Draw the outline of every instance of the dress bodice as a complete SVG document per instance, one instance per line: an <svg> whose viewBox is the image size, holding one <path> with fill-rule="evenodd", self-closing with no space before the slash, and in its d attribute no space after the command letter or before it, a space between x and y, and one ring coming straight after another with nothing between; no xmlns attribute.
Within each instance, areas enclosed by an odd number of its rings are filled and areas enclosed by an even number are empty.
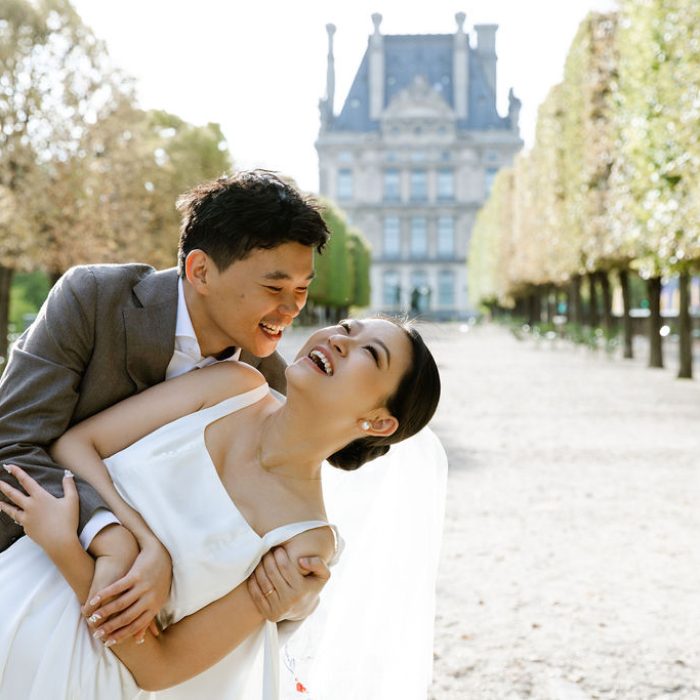
<svg viewBox="0 0 700 700"><path fill-rule="evenodd" d="M252 405L269 393L268 384L263 385L166 424L105 461L116 487L124 499L142 515L158 538L169 551L173 566L173 580L170 599L165 611L167 623L174 622L223 596L248 577L262 557L269 549L307 530L328 525L322 521L308 521L283 525L260 537L245 519L222 484L205 444L205 427L224 416Z"/></svg>

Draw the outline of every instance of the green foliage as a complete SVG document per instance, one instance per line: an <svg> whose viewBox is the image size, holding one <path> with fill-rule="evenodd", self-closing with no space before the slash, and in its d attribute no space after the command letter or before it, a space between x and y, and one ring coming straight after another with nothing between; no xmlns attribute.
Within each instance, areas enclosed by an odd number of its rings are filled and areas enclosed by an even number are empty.
<svg viewBox="0 0 700 700"><path fill-rule="evenodd" d="M644 276L651 276L685 267L700 258L700 102L700 5L694 0L623 0L622 5L622 20L619 35L619 75L616 112L619 156L613 174L616 202L611 218L613 234L631 249Z"/></svg>
<svg viewBox="0 0 700 700"><path fill-rule="evenodd" d="M354 278L352 306L357 307L369 307L371 294L370 279L371 251L368 243L357 229L350 229L348 239L353 265Z"/></svg>
<svg viewBox="0 0 700 700"><path fill-rule="evenodd" d="M17 333L23 331L26 324L25 316L31 316L37 313L47 296L50 289L50 282L45 274L39 271L31 273L17 273L13 278L10 302L10 332Z"/></svg>
<svg viewBox="0 0 700 700"><path fill-rule="evenodd" d="M316 257L316 275L309 289L309 300L318 306L337 309L346 309L351 306L360 307L368 306L370 301L370 279L369 272L371 255L369 245L358 230L349 228L343 213L330 201L322 201L323 217L332 235L323 253Z"/></svg>
<svg viewBox="0 0 700 700"><path fill-rule="evenodd" d="M492 184L491 195L477 215L471 238L468 267L470 301L474 307L497 301L507 306L508 286L502 277L513 241L512 205L513 201L513 168L504 168L498 172Z"/></svg>
<svg viewBox="0 0 700 700"><path fill-rule="evenodd" d="M636 268L644 278L700 268L700 27L700 4L695 0L622 0L620 14L591 13L581 24L566 59L563 83L554 86L538 111L535 143L530 152L518 155L512 170L510 188L497 180L490 197L477 217L468 255L471 301L475 306L495 301L508 307L530 287L548 284L559 286L586 272Z"/></svg>

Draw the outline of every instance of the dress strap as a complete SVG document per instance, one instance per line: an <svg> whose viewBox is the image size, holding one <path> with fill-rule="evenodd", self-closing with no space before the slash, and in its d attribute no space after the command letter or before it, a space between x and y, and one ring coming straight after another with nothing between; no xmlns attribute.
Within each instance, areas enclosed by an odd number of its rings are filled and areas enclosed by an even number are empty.
<svg viewBox="0 0 700 700"><path fill-rule="evenodd" d="M224 416L252 405L260 400L269 393L270 389L268 383L264 383L256 387L243 393L232 396L204 409L200 409L199 413L204 421L209 424Z"/></svg>
<svg viewBox="0 0 700 700"><path fill-rule="evenodd" d="M340 541L338 530L336 526L328 522L320 520L309 520L284 525L273 530L265 534L263 540L268 549L283 543L304 532L314 529L326 527L330 527L333 532L336 542L336 552Z"/></svg>

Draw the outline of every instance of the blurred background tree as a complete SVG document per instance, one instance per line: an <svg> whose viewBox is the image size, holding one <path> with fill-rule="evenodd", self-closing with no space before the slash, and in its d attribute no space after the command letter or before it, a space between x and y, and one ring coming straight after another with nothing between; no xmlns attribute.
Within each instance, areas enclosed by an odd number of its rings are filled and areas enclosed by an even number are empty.
<svg viewBox="0 0 700 700"><path fill-rule="evenodd" d="M349 315L351 307L368 306L370 285L369 269L370 251L369 245L359 231L349 228L344 214L331 200L322 200L321 204L323 208L322 216L331 234L330 239L322 255L316 257L316 275L309 289L309 304L304 316L305 321L334 323Z"/></svg>
<svg viewBox="0 0 700 700"><path fill-rule="evenodd" d="M219 125L194 126L164 111L143 111L136 106L132 82L110 63L105 46L94 37L67 0L0 0L0 219L0 357L6 357L12 279L17 271L43 270L51 283L72 265L93 262L122 262L138 260L160 267L175 265L179 218L175 205L178 196L197 183L229 173L233 165ZM37 295L25 295L25 284L30 278L22 278L12 319L15 332L22 330L18 320L29 315Z"/></svg>
<svg viewBox="0 0 700 700"><path fill-rule="evenodd" d="M621 297L624 357L632 357L632 331L631 306L636 303L648 316L649 366L663 367L662 339L673 321L661 318L662 279L674 279L678 287L679 377L692 377L692 324L689 287L691 275L700 271L700 100L700 4L692 0L622 0L619 13L591 13L580 26L566 59L563 83L554 86L539 109L534 147L516 158L511 173L496 179L491 195L478 216L468 255L473 304L509 306L531 323L551 321L559 308L565 310L572 333L595 344L597 338L611 338L615 332L612 305L614 291Z"/></svg>

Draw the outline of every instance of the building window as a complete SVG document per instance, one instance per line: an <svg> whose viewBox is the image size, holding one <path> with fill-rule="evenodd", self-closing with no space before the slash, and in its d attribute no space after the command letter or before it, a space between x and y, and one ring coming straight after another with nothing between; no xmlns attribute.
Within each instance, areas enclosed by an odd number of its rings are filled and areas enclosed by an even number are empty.
<svg viewBox="0 0 700 700"><path fill-rule="evenodd" d="M341 169L338 171L337 192L337 198L340 200L348 200L353 198L353 172L349 169Z"/></svg>
<svg viewBox="0 0 700 700"><path fill-rule="evenodd" d="M446 201L453 200L454 196L454 178L452 170L445 169L437 170L437 196L439 200Z"/></svg>
<svg viewBox="0 0 700 700"><path fill-rule="evenodd" d="M424 170L411 170L410 185L411 201L427 201L427 172Z"/></svg>
<svg viewBox="0 0 700 700"><path fill-rule="evenodd" d="M411 243L410 250L412 258L423 258L427 257L428 246L427 243L427 221L425 217L412 217L411 222Z"/></svg>
<svg viewBox="0 0 700 700"><path fill-rule="evenodd" d="M437 251L438 257L445 258L450 258L454 256L454 221L453 217L447 216L439 216L437 224Z"/></svg>
<svg viewBox="0 0 700 700"><path fill-rule="evenodd" d="M487 168L485 172L485 193L487 197L490 195L491 189L496 175L498 171L498 168Z"/></svg>
<svg viewBox="0 0 700 700"><path fill-rule="evenodd" d="M454 289L455 285L454 280L454 273L450 270L440 270L438 274L438 303L440 307L454 307Z"/></svg>
<svg viewBox="0 0 700 700"><path fill-rule="evenodd" d="M386 307L392 307L399 306L401 302L400 296L401 296L399 273L394 270L386 270L383 274L383 305Z"/></svg>
<svg viewBox="0 0 700 700"><path fill-rule="evenodd" d="M428 278L425 270L412 270L410 281L411 286L410 293L410 308L413 313L421 313L427 311L430 307L431 290L428 285Z"/></svg>
<svg viewBox="0 0 700 700"><path fill-rule="evenodd" d="M393 168L384 171L384 201L400 201L400 170Z"/></svg>
<svg viewBox="0 0 700 700"><path fill-rule="evenodd" d="M400 221L398 216L388 216L384 218L383 241L384 243L383 248L384 256L388 258L396 258L400 256L401 249L400 232Z"/></svg>

